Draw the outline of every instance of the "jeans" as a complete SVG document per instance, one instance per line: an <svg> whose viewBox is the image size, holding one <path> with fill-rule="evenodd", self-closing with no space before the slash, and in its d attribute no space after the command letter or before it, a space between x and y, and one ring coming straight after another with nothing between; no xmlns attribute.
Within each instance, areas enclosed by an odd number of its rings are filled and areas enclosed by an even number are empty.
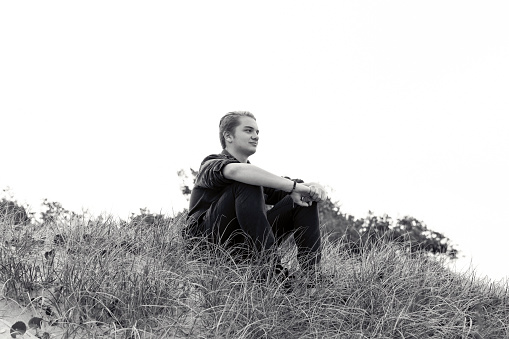
<svg viewBox="0 0 509 339"><path fill-rule="evenodd" d="M204 225L209 241L229 247L235 248L242 253L257 252L262 253L274 251L289 235L293 234L297 247L297 258L302 269L309 270L319 263L321 258L321 239L319 227L318 205L314 201L310 207L304 207L294 204L291 196L286 196L267 212L262 187L235 182L224 189L220 198L207 211Z"/></svg>

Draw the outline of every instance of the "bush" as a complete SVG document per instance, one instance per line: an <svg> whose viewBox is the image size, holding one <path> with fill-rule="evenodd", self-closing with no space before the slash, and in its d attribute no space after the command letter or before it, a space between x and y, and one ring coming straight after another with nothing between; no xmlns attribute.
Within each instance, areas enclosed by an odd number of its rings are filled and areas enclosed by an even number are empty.
<svg viewBox="0 0 509 339"><path fill-rule="evenodd" d="M16 201L11 201L4 198L0 201L0 222L5 222L14 225L25 225L31 222L31 216L29 216L25 208L17 203Z"/></svg>

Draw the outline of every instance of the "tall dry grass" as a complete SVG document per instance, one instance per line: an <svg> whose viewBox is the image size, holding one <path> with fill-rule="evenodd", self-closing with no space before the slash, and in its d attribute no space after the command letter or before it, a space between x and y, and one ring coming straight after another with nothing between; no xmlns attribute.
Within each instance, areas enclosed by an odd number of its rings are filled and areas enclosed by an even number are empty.
<svg viewBox="0 0 509 339"><path fill-rule="evenodd" d="M318 281L315 288L307 288L306 284L317 277L301 276L289 294L277 279L256 279L265 267L237 263L225 252L218 248L206 252L199 246L190 246L181 238L182 218L167 218L152 225L141 223L120 223L111 218L93 218L87 221L85 217L43 225L14 226L7 219L0 223L0 230L4 235L0 249L0 278L2 298L32 307L48 325L55 325L63 330L63 337L78 338L302 338L509 338L509 286L476 277L474 272L459 274L450 271L441 259L424 254L409 255L395 244L382 243L351 256L341 242L323 244L322 273L332 280L325 284ZM299 277L292 243L285 245L283 256L285 264Z"/></svg>

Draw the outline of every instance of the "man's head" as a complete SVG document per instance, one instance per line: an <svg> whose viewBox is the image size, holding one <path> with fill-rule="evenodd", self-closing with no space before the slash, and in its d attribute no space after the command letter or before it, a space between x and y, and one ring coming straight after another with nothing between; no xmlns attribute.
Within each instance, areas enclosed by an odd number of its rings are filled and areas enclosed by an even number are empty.
<svg viewBox="0 0 509 339"><path fill-rule="evenodd" d="M230 112L223 117L220 122L220 139L223 149L226 149L241 162L245 162L249 156L256 152L258 141L258 134L259 132L255 117L252 113L243 111L241 112Z"/></svg>
<svg viewBox="0 0 509 339"><path fill-rule="evenodd" d="M219 126L219 135L222 148L225 149L226 147L226 136L235 136L235 128L240 125L240 117L250 117L256 121L255 116L251 112L245 111L234 111L228 113L221 118Z"/></svg>

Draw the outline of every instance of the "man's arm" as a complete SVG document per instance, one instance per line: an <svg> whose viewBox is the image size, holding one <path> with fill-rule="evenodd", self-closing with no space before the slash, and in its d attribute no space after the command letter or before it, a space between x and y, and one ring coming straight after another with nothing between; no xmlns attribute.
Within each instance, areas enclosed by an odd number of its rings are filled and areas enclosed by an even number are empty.
<svg viewBox="0 0 509 339"><path fill-rule="evenodd" d="M269 172L261 168L251 164L239 163L232 163L226 165L223 169L223 174L225 178L252 185L268 187L277 189L288 192L291 192L294 185L294 181L279 176ZM308 206L309 204L300 200L301 196L309 196L311 189L307 186L303 184L297 183L292 193L292 197L294 202L302 206Z"/></svg>

